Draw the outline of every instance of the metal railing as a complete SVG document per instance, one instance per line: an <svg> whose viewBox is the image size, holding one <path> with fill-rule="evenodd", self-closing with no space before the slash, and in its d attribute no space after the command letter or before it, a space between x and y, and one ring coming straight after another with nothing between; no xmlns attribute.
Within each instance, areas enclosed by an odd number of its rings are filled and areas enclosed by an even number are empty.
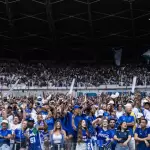
<svg viewBox="0 0 150 150"><path fill-rule="evenodd" d="M86 150L84 149L89 150L111 150L111 143L107 143L109 144L102 146L104 147L99 147L95 142L94 146L92 143L80 143L66 142L62 144L52 144L52 145L47 141L48 142L43 142L45 143L41 144L41 149L44 150L84 150L82 149ZM5 144L1 144L0 146L0 150L25 150L29 149L27 143L25 146L24 144L26 143L14 143L12 144L11 142L10 146L4 143Z"/></svg>

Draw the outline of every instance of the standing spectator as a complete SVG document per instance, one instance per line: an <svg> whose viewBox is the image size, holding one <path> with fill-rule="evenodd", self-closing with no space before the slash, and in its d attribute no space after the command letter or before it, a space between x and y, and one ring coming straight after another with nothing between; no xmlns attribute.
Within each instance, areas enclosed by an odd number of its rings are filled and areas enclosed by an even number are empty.
<svg viewBox="0 0 150 150"><path fill-rule="evenodd" d="M61 123L60 121L56 121L55 125L54 126L54 131L53 129L50 133L50 139L51 149L54 150L58 150L62 148L64 148L65 145L66 133L62 128Z"/></svg>
<svg viewBox="0 0 150 150"><path fill-rule="evenodd" d="M117 105L117 109L116 114L118 120L124 113L123 109L121 104L119 104Z"/></svg>
<svg viewBox="0 0 150 150"><path fill-rule="evenodd" d="M26 144L27 146L25 134L26 133L27 125L27 121L23 121L22 126L22 128L15 129L13 136L15 141L15 143L13 149L14 150L20 150L22 147L22 149L26 149Z"/></svg>
<svg viewBox="0 0 150 150"><path fill-rule="evenodd" d="M117 130L116 131L115 136L114 134L114 138L117 142L117 144L115 150L129 150L129 148L128 144L131 139L131 135L130 132L127 127L127 123L123 121L122 124L121 122Z"/></svg>
<svg viewBox="0 0 150 150"><path fill-rule="evenodd" d="M150 146L149 142L150 138L150 128L145 127L147 126L147 120L146 119L142 119L140 125L140 127L136 128L135 132L134 137L137 143L137 150L150 150Z"/></svg>
<svg viewBox="0 0 150 150"><path fill-rule="evenodd" d="M12 136L12 134L11 130L8 130L8 121L7 120L3 120L1 124L2 128L0 130L0 146L1 144L0 148L3 150L10 150L10 140Z"/></svg>
<svg viewBox="0 0 150 150"><path fill-rule="evenodd" d="M40 140L39 134L38 130L34 127L34 119L30 118L28 120L28 128L25 135L28 141L28 150L42 150Z"/></svg>
<svg viewBox="0 0 150 150"><path fill-rule="evenodd" d="M133 126L134 128L135 122L134 117L131 115L132 111L132 105L130 104L126 104L125 107L125 114L119 118L118 122L119 124L123 122L126 122L127 123L127 127L130 132L132 138L131 139L129 142L129 150L135 150L135 143L133 131Z"/></svg>
<svg viewBox="0 0 150 150"><path fill-rule="evenodd" d="M88 148L88 141L90 137L90 134L86 125L86 121L85 120L81 120L79 123L79 125L77 133L77 143L76 150L87 150Z"/></svg>

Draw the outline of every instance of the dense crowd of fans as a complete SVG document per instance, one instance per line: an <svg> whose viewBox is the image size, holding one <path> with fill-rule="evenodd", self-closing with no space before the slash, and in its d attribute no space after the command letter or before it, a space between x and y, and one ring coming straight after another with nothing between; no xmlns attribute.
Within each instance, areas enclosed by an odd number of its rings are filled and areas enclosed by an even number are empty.
<svg viewBox="0 0 150 150"><path fill-rule="evenodd" d="M0 84L2 85L9 86L15 83L17 79L20 79L19 84L29 86L50 87L69 87L71 84L73 78L75 78L75 87L97 87L101 85L113 85L128 86L132 85L132 81L134 76L137 76L137 85L150 85L150 79L148 66L142 65L122 65L121 67L111 66L99 66L93 65L85 66L65 65L45 63L38 63L30 64L16 63L12 62L14 63L0 63Z"/></svg>
<svg viewBox="0 0 150 150"><path fill-rule="evenodd" d="M59 93L48 95L45 94L41 97L21 97L5 98L1 99L0 106L0 148L3 150L18 150L22 149L35 150L74 150L144 150L150 150L150 97L142 97L139 91L133 95L127 94L120 94L116 93L117 97L114 98L110 95L103 93L94 97L89 97L85 95L81 95L78 97L67 96Z"/></svg>

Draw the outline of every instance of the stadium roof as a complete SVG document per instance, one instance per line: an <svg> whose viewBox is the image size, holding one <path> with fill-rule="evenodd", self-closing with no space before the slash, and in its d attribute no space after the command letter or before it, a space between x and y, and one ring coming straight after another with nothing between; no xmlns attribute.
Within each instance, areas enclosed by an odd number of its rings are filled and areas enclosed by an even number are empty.
<svg viewBox="0 0 150 150"><path fill-rule="evenodd" d="M38 50L49 51L50 49L63 48L72 48L77 49L80 47L84 48L103 47L132 47L133 49L137 47L150 45L150 0L0 0L0 48L5 50L12 51L16 51L22 53L23 50L28 51L33 51Z"/></svg>

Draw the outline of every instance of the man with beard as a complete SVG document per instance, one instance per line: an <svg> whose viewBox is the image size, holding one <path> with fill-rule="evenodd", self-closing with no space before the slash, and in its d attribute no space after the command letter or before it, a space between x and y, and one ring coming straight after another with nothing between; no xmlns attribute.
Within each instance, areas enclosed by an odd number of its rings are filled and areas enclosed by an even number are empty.
<svg viewBox="0 0 150 150"><path fill-rule="evenodd" d="M28 128L25 135L27 137L29 145L28 148L28 150L42 150L40 140L39 134L38 130L34 127L34 119L30 118L28 120Z"/></svg>
<svg viewBox="0 0 150 150"><path fill-rule="evenodd" d="M115 119L110 119L109 122L109 128L112 135L112 137L114 137L116 129L115 127L116 121ZM112 150L115 150L116 145L116 141L112 141Z"/></svg>

